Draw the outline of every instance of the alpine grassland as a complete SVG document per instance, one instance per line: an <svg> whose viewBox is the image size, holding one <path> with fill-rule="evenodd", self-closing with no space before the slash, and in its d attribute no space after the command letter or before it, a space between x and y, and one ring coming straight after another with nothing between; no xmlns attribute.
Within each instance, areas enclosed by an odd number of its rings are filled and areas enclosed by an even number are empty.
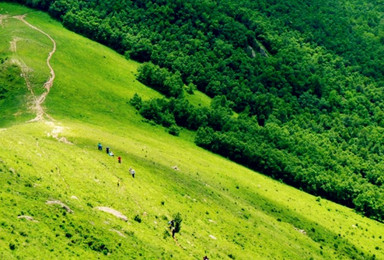
<svg viewBox="0 0 384 260"><path fill-rule="evenodd" d="M10 3L0 3L0 80L1 85L0 108L1 113L0 146L0 259L201 259L205 256L216 259L384 259L384 224L357 214L354 210L306 193L244 167L199 147L194 142L195 132L181 128L179 136L170 135L167 129L144 119L129 102L136 92L144 100L162 97L159 93L135 80L139 64L98 43L69 31L46 13ZM45 113L43 119L33 121L35 100L46 91L43 84L51 77L46 59L53 47L49 38L14 16L26 15L24 20L51 36L58 46L50 62L55 73L54 83L41 107ZM211 99L196 90L186 96L194 106L208 107ZM179 213L182 219L180 230L173 239L168 223ZM107 155L105 147L110 147L115 156ZM128 168L134 168L137 174L132 178ZM102 152L96 148L99 142L104 146ZM117 159L119 155L122 159L120 164Z"/></svg>

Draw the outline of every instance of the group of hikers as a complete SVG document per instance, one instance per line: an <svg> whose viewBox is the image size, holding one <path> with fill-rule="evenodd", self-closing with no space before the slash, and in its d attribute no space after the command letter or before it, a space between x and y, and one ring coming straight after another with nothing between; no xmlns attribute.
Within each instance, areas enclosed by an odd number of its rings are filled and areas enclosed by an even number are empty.
<svg viewBox="0 0 384 260"><path fill-rule="evenodd" d="M107 148L105 150L108 155L114 157L114 153L111 151L109 147L105 147ZM134 179L135 175L135 170L130 167L129 169L129 173L131 174ZM101 143L97 143L99 144L97 146L99 151L103 151L103 148ZM118 163L122 164L121 163L121 156L118 156L117 159L118 159Z"/></svg>
<svg viewBox="0 0 384 260"><path fill-rule="evenodd" d="M172 219L172 220L168 222L169 228L171 232L173 238L175 237L175 233L178 232L176 226L176 221ZM114 153L110 150L109 146L108 148L107 146L105 150L108 155L113 157L114 155ZM130 167L129 169L129 173L131 174L134 179L135 176L135 171L134 169ZM103 148L101 143L97 143L99 144L97 146L99 151L103 151ZM121 164L121 156L118 156L117 158L119 163ZM204 255L203 260L209 260L209 259L206 255L205 257ZM118 181L117 185L120 186L120 181Z"/></svg>

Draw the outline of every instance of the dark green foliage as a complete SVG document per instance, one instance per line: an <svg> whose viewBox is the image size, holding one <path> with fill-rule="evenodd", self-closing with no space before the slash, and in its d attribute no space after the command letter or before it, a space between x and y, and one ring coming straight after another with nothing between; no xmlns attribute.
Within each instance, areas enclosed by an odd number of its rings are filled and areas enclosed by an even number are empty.
<svg viewBox="0 0 384 260"><path fill-rule="evenodd" d="M136 93L135 93L133 97L132 96L132 100L131 98L129 102L136 110L140 110L142 106L142 100L140 96Z"/></svg>
<svg viewBox="0 0 384 260"><path fill-rule="evenodd" d="M135 221L139 223L143 222L142 221L141 217L138 215L137 214L134 218L134 222Z"/></svg>
<svg viewBox="0 0 384 260"><path fill-rule="evenodd" d="M210 109L204 108L196 108L185 99L181 98L177 99L172 98L168 100L164 98L160 99L153 99L146 101L141 101L141 98L137 94L129 101L137 110L138 108L140 114L147 119L153 121L166 127L172 127L176 134L179 131L176 125L192 130L196 130L202 126L208 126L216 130L221 130L224 126L224 125L230 121L231 110L225 107L219 106Z"/></svg>
<svg viewBox="0 0 384 260"><path fill-rule="evenodd" d="M31 7L40 9L44 10L48 10L49 6L55 1L53 0L11 0L8 2L16 2L26 4L26 5Z"/></svg>
<svg viewBox="0 0 384 260"><path fill-rule="evenodd" d="M90 236L84 241L87 246L91 249L95 251L103 253L105 255L107 255L112 252L107 246L107 245L100 240L92 236Z"/></svg>
<svg viewBox="0 0 384 260"><path fill-rule="evenodd" d="M204 148L210 148L212 145L215 137L214 135L215 133L213 129L208 127L202 127L198 129L197 134L195 139L195 143L200 146Z"/></svg>
<svg viewBox="0 0 384 260"><path fill-rule="evenodd" d="M150 61L151 55L152 54L151 43L148 39L141 39L136 42L135 42L131 45L131 49L128 51L127 51L125 55L130 58L131 58L140 62L145 62Z"/></svg>
<svg viewBox="0 0 384 260"><path fill-rule="evenodd" d="M187 90L186 89L187 93L192 95L196 89L196 85L195 85L192 83L190 83L189 85L188 83Z"/></svg>
<svg viewBox="0 0 384 260"><path fill-rule="evenodd" d="M16 249L16 245L12 243L11 244L10 242L9 247L11 250L15 250Z"/></svg>
<svg viewBox="0 0 384 260"><path fill-rule="evenodd" d="M383 196L382 191L371 186L371 187L367 186L369 187L365 187L364 192L359 194L353 202L357 210L363 213L368 216L381 220L383 220L383 219L379 217L384 215L384 200Z"/></svg>
<svg viewBox="0 0 384 260"><path fill-rule="evenodd" d="M72 0L68 0L66 1L55 1L50 5L49 9L49 13L54 17L60 19L62 19L64 15L70 11L74 6L73 7L74 3L78 8L78 5L76 5L77 2L71 1Z"/></svg>
<svg viewBox="0 0 384 260"><path fill-rule="evenodd" d="M155 89L169 97L180 97L183 92L183 82L180 73L171 73L166 69L158 66L151 63L145 63L139 67L137 79L141 82Z"/></svg>
<svg viewBox="0 0 384 260"><path fill-rule="evenodd" d="M170 126L175 124L175 120L173 115L170 112L167 101L164 99L156 99L145 102L144 101L141 108L139 111L141 115L147 119L154 121L155 123L163 125L165 127L170 127Z"/></svg>
<svg viewBox="0 0 384 260"><path fill-rule="evenodd" d="M170 126L168 131L169 133L170 134L175 136L179 136L180 131L179 127L175 126L177 125L173 125L171 126Z"/></svg>
<svg viewBox="0 0 384 260"><path fill-rule="evenodd" d="M178 213L173 216L174 224L174 233L179 233L181 229L181 226L182 218L180 213Z"/></svg>
<svg viewBox="0 0 384 260"><path fill-rule="evenodd" d="M235 0L211 1L143 1L27 0L18 0L28 5L49 11L51 15L61 20L66 27L109 46L131 58L141 62L152 61L141 66L138 73L138 80L173 99L160 99L142 102L136 97L131 102L145 118L168 127L180 126L197 131L196 141L198 145L312 193L352 207L370 217L384 221L383 203L384 197L384 166L382 159L384 152L384 92L382 88L384 81L384 36L380 20L383 10L379 2L364 0L345 3L330 0L318 1L267 1ZM182 98L185 83L190 94L195 87L214 98L210 109L195 108ZM231 116L232 110L240 114L238 118ZM0 95L5 95L4 86L0 86Z"/></svg>

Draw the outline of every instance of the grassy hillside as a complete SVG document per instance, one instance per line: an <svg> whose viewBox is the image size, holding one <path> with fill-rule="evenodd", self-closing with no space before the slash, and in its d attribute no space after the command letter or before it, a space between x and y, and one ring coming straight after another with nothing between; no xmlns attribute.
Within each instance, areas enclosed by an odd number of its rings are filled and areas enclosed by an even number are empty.
<svg viewBox="0 0 384 260"><path fill-rule="evenodd" d="M384 101L382 64L384 35L381 22L384 12L379 2L347 0L336 3L330 0L288 1L249 0L195 1L108 0L98 1L74 0L11 0L46 11L69 29L112 48L127 58L146 63L138 69L137 80L169 96L177 97L176 101L155 98L143 103L136 95L134 104L143 117L169 128L170 133L178 135L178 126L197 131L195 142L199 146L310 193L350 207L370 218L384 222L384 143L381 137L384 133ZM183 89L191 91L196 87L214 100L210 109L190 107L182 94ZM196 104L195 98L202 101L199 96L190 96L189 100ZM232 117L231 109L238 113Z"/></svg>
<svg viewBox="0 0 384 260"><path fill-rule="evenodd" d="M201 259L205 254L214 259L354 259L384 258L384 225L356 214L352 210L302 192L268 178L195 146L192 133L183 130L178 138L169 135L163 128L146 123L127 102L137 92L144 98L160 97L158 93L136 81L134 75L139 64L127 60L113 51L66 30L46 14L15 5L0 3L0 14L16 15L27 14L26 20L51 35L57 44L57 50L51 62L56 74L56 79L44 105L48 114L56 120L24 123L33 116L25 106L19 108L23 116L8 117L6 128L0 129L0 213L0 258L5 259L41 259L50 257L60 259L78 258L87 259L105 258L120 259ZM32 69L30 73L37 94L43 92L42 85L49 76L45 60L51 48L49 40L19 21L9 17L2 22L0 48L6 57L22 59ZM178 211L183 219L181 230L174 241L168 232L167 223ZM122 164L117 164L117 159L97 150L95 145L99 142L110 147L117 156L122 156ZM97 207L110 207L124 214L128 220L124 221L111 214L97 210ZM14 37L24 38L17 46L17 53L9 52L9 45ZM70 208L70 212L58 204L47 204L47 201L60 201ZM137 175L133 179L128 172L129 167L135 168ZM193 103L207 105L206 96ZM64 136L71 144L58 141ZM15 79L20 75L13 72ZM10 66L6 62L2 67Z"/></svg>

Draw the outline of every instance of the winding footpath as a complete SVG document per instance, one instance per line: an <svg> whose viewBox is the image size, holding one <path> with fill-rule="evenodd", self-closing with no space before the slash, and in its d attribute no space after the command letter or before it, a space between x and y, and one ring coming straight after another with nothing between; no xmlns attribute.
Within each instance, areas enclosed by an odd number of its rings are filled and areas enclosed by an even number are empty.
<svg viewBox="0 0 384 260"><path fill-rule="evenodd" d="M43 86L45 90L40 96L37 96L34 91L29 76L32 71L25 63L21 58L13 59L12 62L21 68L21 75L24 79L26 83L28 89L31 94L32 104L29 108L37 114L34 119L28 121L28 123L33 122L41 121L45 121L45 123L53 128L52 132L47 134L60 142L68 144L73 144L64 137L59 137L59 136L65 128L54 123L55 120L48 114L46 112L43 106L42 106L52 87L55 79L55 72L51 66L50 61L52 57L56 51L56 43L54 39L47 33L26 21L25 19L26 15L19 15L17 16L12 16L13 19L19 20L34 30L35 30L49 38L53 45L52 50L50 51L46 60L46 63L50 71L50 75L49 79L45 82ZM17 42L24 39L18 37L14 37L10 44L10 50L15 53L17 52ZM0 15L0 26L3 26L2 21L8 18L8 16Z"/></svg>
<svg viewBox="0 0 384 260"><path fill-rule="evenodd" d="M24 77L25 78L31 92L34 96L35 103L34 105L34 109L36 112L36 117L28 122L31 122L40 121L44 119L44 115L50 119L50 121L54 119L47 114L42 106L46 98L49 93L54 81L55 77L55 73L50 63L50 61L53 55L56 51L56 43L54 39L48 34L40 29L34 26L28 22L24 19L26 15L21 15L19 16L14 16L12 17L21 21L31 28L43 34L50 39L53 45L53 47L47 58L46 62L48 67L49 67L50 72L50 76L48 80L44 84L45 92L38 97L35 96L30 85L28 82L26 73L23 73ZM15 49L16 51L16 46Z"/></svg>

